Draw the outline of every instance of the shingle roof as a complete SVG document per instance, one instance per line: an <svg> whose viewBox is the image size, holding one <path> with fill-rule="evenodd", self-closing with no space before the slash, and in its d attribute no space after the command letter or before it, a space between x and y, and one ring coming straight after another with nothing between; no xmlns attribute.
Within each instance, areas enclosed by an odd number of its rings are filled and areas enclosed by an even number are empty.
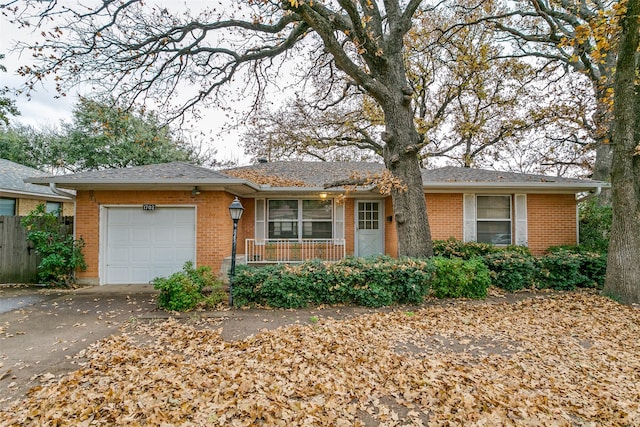
<svg viewBox="0 0 640 427"><path fill-rule="evenodd" d="M550 183L579 183L590 182L587 180L577 179L534 174L526 174L513 172L497 171L472 168L466 168L449 166L431 170L422 169L422 175L424 184L439 182L480 183L541 183L545 182Z"/></svg>
<svg viewBox="0 0 640 427"><path fill-rule="evenodd" d="M45 176L46 174L36 169L29 167L4 159L0 159L0 191L38 196L43 196L46 198L60 199L60 196L54 193L47 187L24 182L25 178L41 176Z"/></svg>
<svg viewBox="0 0 640 427"><path fill-rule="evenodd" d="M232 171L250 171L257 172L267 175L304 182L308 187L322 187L326 184L349 179L354 172L358 172L362 177L369 173L373 174L382 172L385 168L384 164L367 162L347 162L277 161L266 163L259 163L254 165L230 169ZM533 185L545 183L560 185L586 185L597 186L598 182L589 180L541 175L448 166L432 170L422 169L422 175L424 187L460 184L462 186L471 184L482 185L486 184L525 185Z"/></svg>
<svg viewBox="0 0 640 427"><path fill-rule="evenodd" d="M29 181L34 182L43 183L53 181L60 184L81 183L85 184L96 183L156 183L179 182L212 181L231 181L233 179L225 175L207 168L196 166L182 162L174 162L170 163L148 165L114 169L108 169L93 171L88 171L74 174L51 177L36 178Z"/></svg>
<svg viewBox="0 0 640 427"><path fill-rule="evenodd" d="M368 162L323 162L319 161L315 162L311 161L276 161L274 162L262 163L220 171L223 173L226 171L250 171L259 173L266 176L274 176L287 180L304 182L308 187L323 187L325 184L347 179L355 172L365 176L369 173L373 174L382 172L385 168L384 164Z"/></svg>
<svg viewBox="0 0 640 427"><path fill-rule="evenodd" d="M294 192L291 187L297 187L301 191L324 188L326 184L349 180L355 172L363 179L369 174L380 173L386 169L382 163L361 162L277 161L217 171L181 162L84 172L76 174L52 177L35 177L28 181L42 184L53 182L67 188L113 188L128 189L153 187L157 189L161 187L171 188L184 187L190 185L231 188L242 194L249 194L258 191L276 191L283 186ZM455 167L445 167L437 169L421 171L425 189L480 188L528 188L561 189L569 191L584 191L608 185L603 182L539 175ZM259 176L280 178L258 182Z"/></svg>

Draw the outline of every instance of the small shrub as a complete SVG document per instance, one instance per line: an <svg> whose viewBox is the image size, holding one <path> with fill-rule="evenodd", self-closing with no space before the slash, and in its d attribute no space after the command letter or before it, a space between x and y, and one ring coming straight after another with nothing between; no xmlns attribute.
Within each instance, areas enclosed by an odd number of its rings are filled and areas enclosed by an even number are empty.
<svg viewBox="0 0 640 427"><path fill-rule="evenodd" d="M539 258L539 264L540 268L538 276L539 285L544 288L548 288L558 290L573 290L586 280L580 273L580 259L579 254L564 250L558 251L549 253Z"/></svg>
<svg viewBox="0 0 640 427"><path fill-rule="evenodd" d="M495 285L507 291L511 292L522 289L532 287L534 284L537 273L537 266L536 259L527 252L506 250L488 255L482 258L491 272L491 276Z"/></svg>
<svg viewBox="0 0 640 427"><path fill-rule="evenodd" d="M551 263L558 265L552 273L559 277L563 282L570 282L572 287L587 288L597 288L601 289L604 285L606 272L607 254L587 251L585 247L573 245L566 245L547 248L547 254L540 259L543 264L541 271L543 278L549 268L547 264ZM547 283L551 288L552 284Z"/></svg>
<svg viewBox="0 0 640 427"><path fill-rule="evenodd" d="M33 243L36 252L41 258L38 268L38 278L42 283L46 283L52 286L62 286L73 287L75 283L75 270L85 270L87 266L82 253L84 243L83 239L75 240L72 234L66 232L66 226L58 215L54 213L47 213L45 204L40 204L22 220L22 225L27 229L27 239Z"/></svg>
<svg viewBox="0 0 640 427"><path fill-rule="evenodd" d="M487 266L478 258L473 258L466 261L460 259L436 257L431 260L435 267L435 274L431 284L434 295L438 298L474 298L478 299L486 297L488 288L491 284L491 278Z"/></svg>
<svg viewBox="0 0 640 427"><path fill-rule="evenodd" d="M210 267L206 266L202 266L194 269L191 260L184 264L182 271L177 272L166 278L159 277L152 280L154 288L160 290L158 298L158 304L160 307L175 311L189 311L199 306L205 308L212 308L224 301L226 296L222 288L222 283L212 272Z"/></svg>

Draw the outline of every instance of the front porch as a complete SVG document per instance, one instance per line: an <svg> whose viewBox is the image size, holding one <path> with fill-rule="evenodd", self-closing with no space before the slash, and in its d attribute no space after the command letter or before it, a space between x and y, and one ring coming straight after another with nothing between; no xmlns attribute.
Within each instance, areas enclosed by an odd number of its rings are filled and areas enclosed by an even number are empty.
<svg viewBox="0 0 640 427"><path fill-rule="evenodd" d="M346 254L345 247L345 239L304 239L300 240L278 239L245 239L245 255L247 264L299 263L304 261L316 259L324 261L336 261L344 258Z"/></svg>

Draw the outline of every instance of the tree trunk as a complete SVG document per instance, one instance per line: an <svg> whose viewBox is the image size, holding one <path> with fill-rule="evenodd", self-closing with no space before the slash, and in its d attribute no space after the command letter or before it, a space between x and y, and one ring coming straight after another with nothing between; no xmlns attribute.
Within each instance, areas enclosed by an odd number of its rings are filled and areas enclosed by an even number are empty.
<svg viewBox="0 0 640 427"><path fill-rule="evenodd" d="M384 155L385 165L394 176L399 178L406 186L406 191L395 188L391 192L398 239L398 256L421 257L428 257L433 256L433 246L431 236L418 154L418 149L421 138L415 128L409 96L401 91L402 87L398 85L398 90L393 100L382 105L385 115L386 131L382 137L386 144Z"/></svg>
<svg viewBox="0 0 640 427"><path fill-rule="evenodd" d="M594 138L596 143L595 154L595 159L591 178L595 180L610 182L611 180L613 148L610 142L612 137L613 129L613 120L610 106L606 101L606 87L598 89L597 86L594 90L597 104L595 122L598 127L595 132ZM603 189L597 199L599 206L611 206L611 189Z"/></svg>
<svg viewBox="0 0 640 427"><path fill-rule="evenodd" d="M639 42L638 14L640 13L640 0L629 0L626 14L622 22L622 31L614 84L614 118L612 176L612 199L613 215L604 293L614 297L625 303L640 303L640 155L636 137L640 136L640 122L636 105L637 93L634 82L636 71L635 58Z"/></svg>

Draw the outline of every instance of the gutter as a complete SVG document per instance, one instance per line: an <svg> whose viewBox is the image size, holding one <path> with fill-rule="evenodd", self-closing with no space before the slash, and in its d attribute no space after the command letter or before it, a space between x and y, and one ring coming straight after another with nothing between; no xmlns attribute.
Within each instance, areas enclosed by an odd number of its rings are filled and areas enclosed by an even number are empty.
<svg viewBox="0 0 640 427"><path fill-rule="evenodd" d="M603 187L599 186L594 190L596 191L591 191L587 193L588 194L584 196L577 199L577 202L580 203L587 200L598 196L601 194L602 188Z"/></svg>
<svg viewBox="0 0 640 427"><path fill-rule="evenodd" d="M54 193L61 196L69 198L73 200L75 200L77 195L58 189L56 183L50 181L49 186L50 190Z"/></svg>

